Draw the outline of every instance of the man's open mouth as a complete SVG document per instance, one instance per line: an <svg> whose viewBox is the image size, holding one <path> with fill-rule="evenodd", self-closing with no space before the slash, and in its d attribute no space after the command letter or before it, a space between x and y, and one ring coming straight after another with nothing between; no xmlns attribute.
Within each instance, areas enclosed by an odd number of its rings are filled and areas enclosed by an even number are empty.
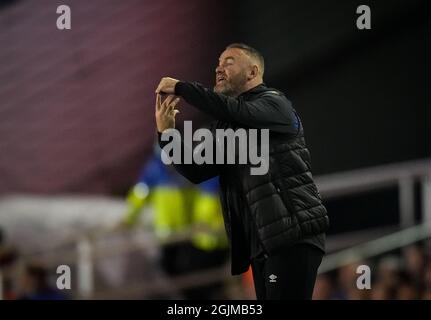
<svg viewBox="0 0 431 320"><path fill-rule="evenodd" d="M222 82L226 80L224 76L217 76L216 81L217 84Z"/></svg>

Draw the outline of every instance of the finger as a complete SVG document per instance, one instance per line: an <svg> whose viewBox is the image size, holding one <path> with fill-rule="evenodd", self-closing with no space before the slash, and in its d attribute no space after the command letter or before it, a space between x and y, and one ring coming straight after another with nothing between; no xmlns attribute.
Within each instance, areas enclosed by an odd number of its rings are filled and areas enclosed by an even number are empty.
<svg viewBox="0 0 431 320"><path fill-rule="evenodd" d="M171 100L173 99L168 96L161 104L160 109L160 113L162 114L166 114L167 112L167 111L169 104L170 100Z"/></svg>
<svg viewBox="0 0 431 320"><path fill-rule="evenodd" d="M169 105L175 97L174 95L169 94L165 100L164 99L163 104Z"/></svg>
<svg viewBox="0 0 431 320"><path fill-rule="evenodd" d="M174 106L171 104L167 107L166 111L166 115L172 115L172 111L174 110Z"/></svg>
<svg viewBox="0 0 431 320"><path fill-rule="evenodd" d="M160 111L161 107L161 96L160 94L156 94L156 111Z"/></svg>
<svg viewBox="0 0 431 320"><path fill-rule="evenodd" d="M179 112L180 114L180 111L176 109L174 109L170 111L168 115L171 117L175 118L175 117Z"/></svg>
<svg viewBox="0 0 431 320"><path fill-rule="evenodd" d="M168 114L172 114L171 113L174 109L178 103L180 99L178 98L177 98L169 104L166 110L167 115Z"/></svg>
<svg viewBox="0 0 431 320"><path fill-rule="evenodd" d="M170 112L174 111L175 110L179 112L179 111L174 108L177 106L177 105L180 99L178 98L176 98L170 105ZM172 114L175 116L176 113Z"/></svg>
<svg viewBox="0 0 431 320"><path fill-rule="evenodd" d="M162 90L165 85L166 79L166 77L162 77L164 78L161 78L160 82L156 90L156 93L163 93L163 91Z"/></svg>
<svg viewBox="0 0 431 320"><path fill-rule="evenodd" d="M172 105L175 107L177 105L180 100L180 98L176 98L171 104Z"/></svg>
<svg viewBox="0 0 431 320"><path fill-rule="evenodd" d="M163 101L162 106L165 111L167 107L168 106L170 105L172 101L175 97L174 95L168 95L168 97Z"/></svg>
<svg viewBox="0 0 431 320"><path fill-rule="evenodd" d="M157 87L155 92L158 93L160 93L161 89L162 86L164 81L163 82L164 78L162 78L161 81L160 81L158 86Z"/></svg>

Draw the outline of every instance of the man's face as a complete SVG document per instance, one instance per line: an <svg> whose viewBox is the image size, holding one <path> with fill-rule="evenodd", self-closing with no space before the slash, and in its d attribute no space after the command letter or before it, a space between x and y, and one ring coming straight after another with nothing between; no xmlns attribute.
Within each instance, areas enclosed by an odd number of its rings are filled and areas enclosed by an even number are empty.
<svg viewBox="0 0 431 320"><path fill-rule="evenodd" d="M247 73L251 67L249 58L241 49L235 48L229 48L222 53L219 59L219 64L216 69L216 80L214 88L215 92L231 96L236 96L242 93L248 80L247 77Z"/></svg>

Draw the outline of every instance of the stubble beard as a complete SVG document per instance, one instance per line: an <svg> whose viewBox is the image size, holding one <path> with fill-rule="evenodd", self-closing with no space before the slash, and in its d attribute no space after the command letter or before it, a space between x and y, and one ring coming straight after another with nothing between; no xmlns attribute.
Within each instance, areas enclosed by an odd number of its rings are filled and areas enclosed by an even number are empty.
<svg viewBox="0 0 431 320"><path fill-rule="evenodd" d="M218 86L216 85L213 90L217 93L226 95L231 97L235 97L241 94L244 90L247 79L245 72L244 73L240 73L230 79L231 80L227 80L221 85L223 86Z"/></svg>

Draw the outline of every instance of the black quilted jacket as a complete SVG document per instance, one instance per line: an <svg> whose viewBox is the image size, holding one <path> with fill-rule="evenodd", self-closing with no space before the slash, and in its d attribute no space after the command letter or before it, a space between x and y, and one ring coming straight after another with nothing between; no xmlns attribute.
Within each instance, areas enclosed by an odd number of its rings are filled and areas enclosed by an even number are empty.
<svg viewBox="0 0 431 320"><path fill-rule="evenodd" d="M176 85L176 94L184 98L187 102L217 119L211 126L213 132L218 128L245 128L270 129L269 148L269 169L266 175L250 175L250 164L212 165L174 165L179 172L194 183L199 183L217 175L220 177L221 199L226 230L230 241L232 260L232 274L238 274L247 271L250 262L249 252L245 249L250 246L241 238L235 235L242 229L241 222L231 217L238 216L238 210L243 210L256 231L261 246L268 255L274 254L299 240L326 232L329 225L327 213L312 177L309 151L306 146L301 122L290 102L281 92L268 88L262 84L236 98L227 97L213 92L196 83L180 82ZM167 143L160 141L162 147Z"/></svg>

